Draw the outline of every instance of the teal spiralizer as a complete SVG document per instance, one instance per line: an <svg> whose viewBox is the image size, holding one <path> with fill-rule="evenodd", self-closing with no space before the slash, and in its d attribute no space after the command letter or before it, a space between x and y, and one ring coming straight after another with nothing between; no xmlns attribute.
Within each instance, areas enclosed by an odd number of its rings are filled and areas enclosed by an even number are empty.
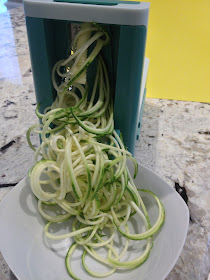
<svg viewBox="0 0 210 280"><path fill-rule="evenodd" d="M101 24L108 30L111 38L110 44L103 48L103 53L108 69L109 77L113 94L114 104L114 115L115 129L121 131L123 136L124 142L130 152L134 154L135 143L139 133L141 110L145 93L145 74L142 69L149 67L146 59L145 61L145 50L149 8L149 3L113 0L24 0L24 5L28 37L35 88L37 101L40 105L41 112L53 102L56 94L51 79L52 68L56 62L69 56L71 46L71 42L77 26L84 22L93 22Z"/></svg>

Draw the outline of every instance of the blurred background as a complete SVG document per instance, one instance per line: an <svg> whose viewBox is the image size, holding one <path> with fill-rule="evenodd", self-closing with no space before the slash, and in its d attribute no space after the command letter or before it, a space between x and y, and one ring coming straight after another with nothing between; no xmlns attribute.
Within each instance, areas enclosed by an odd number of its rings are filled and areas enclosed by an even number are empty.
<svg viewBox="0 0 210 280"><path fill-rule="evenodd" d="M148 29L147 46L146 55L150 60L147 88L147 97L167 99L172 99L188 101L210 102L210 12L210 0L193 1L189 0L144 0L151 3Z"/></svg>
<svg viewBox="0 0 210 280"><path fill-rule="evenodd" d="M4 0L0 0L0 14L6 11L7 11L7 9L15 8L23 5L22 2L24 1L20 0L8 0L10 1Z"/></svg>

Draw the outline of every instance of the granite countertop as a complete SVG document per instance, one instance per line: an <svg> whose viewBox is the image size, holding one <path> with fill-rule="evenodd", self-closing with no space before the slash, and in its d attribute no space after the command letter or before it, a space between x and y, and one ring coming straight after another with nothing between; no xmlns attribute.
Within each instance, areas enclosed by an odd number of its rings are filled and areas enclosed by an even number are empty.
<svg viewBox="0 0 210 280"><path fill-rule="evenodd" d="M173 188L177 182L181 187L186 187L189 200L188 204L191 217L188 234L184 248L174 268L166 280L207 280L210 269L210 223L208 214L210 213L210 104L152 99L147 98L145 102L140 138L137 142L135 154L137 160L155 172ZM25 136L27 128L36 123L35 109L36 105L25 25L23 8L19 7L0 14L0 120L1 124L0 143L0 201L21 179L26 176L28 168L33 165L33 151L28 147ZM0 253L0 280L16 280ZM33 141L38 143L38 138Z"/></svg>

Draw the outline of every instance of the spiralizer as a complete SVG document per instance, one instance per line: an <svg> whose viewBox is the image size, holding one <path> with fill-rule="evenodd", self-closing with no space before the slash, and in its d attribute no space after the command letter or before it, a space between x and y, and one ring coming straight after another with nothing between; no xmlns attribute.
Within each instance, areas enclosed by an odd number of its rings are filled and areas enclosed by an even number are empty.
<svg viewBox="0 0 210 280"><path fill-rule="evenodd" d="M142 102L145 91L145 80L143 85L142 79L145 57L145 50L149 9L149 3L111 0L25 0L24 5L32 68L37 101L40 105L41 112L52 103L55 97L56 93L53 87L51 79L52 68L57 61L68 57L71 50L71 43L77 26L84 22L93 22L101 24L107 29L110 35L111 41L102 51L108 70L114 101L114 115L115 129L122 132L125 145L131 153L134 153L135 142L138 137L140 123L139 118L141 114L140 105ZM88 79L91 84L91 74L88 74Z"/></svg>

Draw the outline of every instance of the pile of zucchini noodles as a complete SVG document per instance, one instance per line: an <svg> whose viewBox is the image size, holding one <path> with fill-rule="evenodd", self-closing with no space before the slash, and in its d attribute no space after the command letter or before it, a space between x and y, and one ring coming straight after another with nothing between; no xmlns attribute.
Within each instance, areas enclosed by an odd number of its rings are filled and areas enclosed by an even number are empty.
<svg viewBox="0 0 210 280"><path fill-rule="evenodd" d="M35 152L36 163L29 173L31 188L38 201L38 209L42 217L48 221L44 229L45 234L49 238L56 240L74 237L74 242L69 249L66 258L66 268L72 278L79 279L74 273L71 266L71 258L78 245L83 247L82 263L85 270L91 275L98 278L109 276L119 269L132 269L138 267L148 258L152 245L152 237L160 228L164 221L164 208L156 195L146 190L140 190L150 194L157 203L159 210L158 217L154 225L151 225L146 208L126 164L127 158L132 159L135 169L134 179L137 173L137 162L125 148L121 137L114 131L113 108L113 103L106 66L100 52L103 46L109 43L109 35L98 25L91 23L81 24L81 29L74 39L72 47L72 53L68 59L57 62L52 70L52 81L57 93L57 97L51 106L45 110L44 114L39 113L38 106L36 112L42 123L28 128L27 137L30 146ZM144 252L136 259L129 261L123 261L129 246L129 240L146 240L146 246ZM52 224L66 222L73 219L71 232L60 235L53 234L50 228ZM145 231L137 234L130 233L128 223L129 218L134 214L139 215L139 222L144 224ZM86 263L87 254L111 269L107 272L101 273L91 270ZM94 59L97 61L97 70L91 94L89 91L87 81L87 68ZM123 235L125 239L125 245L119 253L113 242L117 234ZM41 144L36 150L30 139L31 132L38 133L41 138ZM101 256L96 250L102 247L107 250L107 257ZM56 204L57 210L53 213L46 210L46 206L53 209ZM92 45L92 52L88 55L87 50ZM110 231L108 237L103 231Z"/></svg>

